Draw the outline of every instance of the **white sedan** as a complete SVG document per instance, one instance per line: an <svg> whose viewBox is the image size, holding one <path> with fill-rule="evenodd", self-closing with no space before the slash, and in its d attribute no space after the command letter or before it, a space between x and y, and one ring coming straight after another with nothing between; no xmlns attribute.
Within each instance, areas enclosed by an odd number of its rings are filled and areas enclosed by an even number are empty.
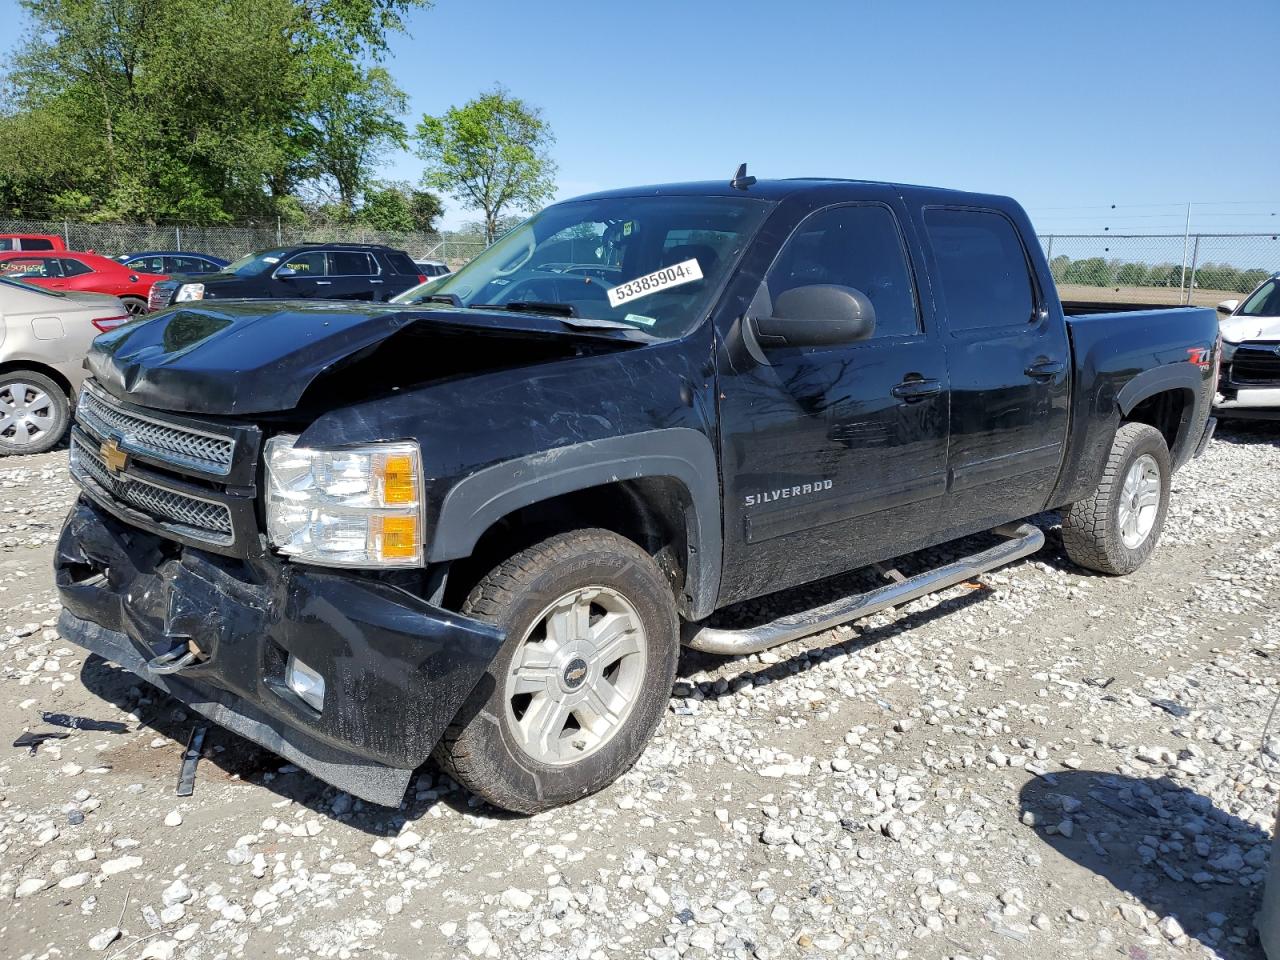
<svg viewBox="0 0 1280 960"><path fill-rule="evenodd" d="M72 402L85 375L83 360L93 339L100 334L132 320L120 299L110 295L46 290L0 276L0 455L39 453L51 448L61 440L69 425Z"/></svg>
<svg viewBox="0 0 1280 960"><path fill-rule="evenodd" d="M1218 311L1226 315L1220 320L1223 349L1218 402L1214 412L1221 417L1280 419L1280 272L1262 282L1244 301L1228 300L1218 304Z"/></svg>

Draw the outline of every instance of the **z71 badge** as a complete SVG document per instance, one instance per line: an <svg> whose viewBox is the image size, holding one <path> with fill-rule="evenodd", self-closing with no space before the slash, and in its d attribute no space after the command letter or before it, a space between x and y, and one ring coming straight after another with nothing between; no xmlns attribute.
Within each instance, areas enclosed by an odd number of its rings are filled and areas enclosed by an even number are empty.
<svg viewBox="0 0 1280 960"><path fill-rule="evenodd" d="M833 480L824 480L745 495L744 506L751 507L780 500L806 496L832 489Z"/></svg>

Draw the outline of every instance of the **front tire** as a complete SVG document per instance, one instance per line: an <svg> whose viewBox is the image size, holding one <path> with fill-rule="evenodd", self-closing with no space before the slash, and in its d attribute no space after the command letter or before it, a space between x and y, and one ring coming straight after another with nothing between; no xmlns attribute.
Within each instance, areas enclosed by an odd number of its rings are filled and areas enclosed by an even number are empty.
<svg viewBox="0 0 1280 960"><path fill-rule="evenodd" d="M649 741L668 704L679 652L679 634L671 587L648 554L632 542L607 530L589 529L556 535L524 550L490 571L470 593L462 612L501 627L508 639L436 749L437 760L460 784L492 804L518 813L534 813L599 791L631 767Z"/></svg>
<svg viewBox="0 0 1280 960"><path fill-rule="evenodd" d="M1171 458L1163 435L1153 427L1140 423L1125 423L1118 430L1101 480L1091 496L1072 505L1063 516L1062 529L1063 543L1068 556L1080 566L1111 575L1124 575L1132 572L1146 562L1157 546L1166 516L1171 475Z"/></svg>
<svg viewBox="0 0 1280 960"><path fill-rule="evenodd" d="M33 371L12 370L0 375L0 456L42 453L54 447L66 432L70 419L69 399L63 388L49 377Z"/></svg>

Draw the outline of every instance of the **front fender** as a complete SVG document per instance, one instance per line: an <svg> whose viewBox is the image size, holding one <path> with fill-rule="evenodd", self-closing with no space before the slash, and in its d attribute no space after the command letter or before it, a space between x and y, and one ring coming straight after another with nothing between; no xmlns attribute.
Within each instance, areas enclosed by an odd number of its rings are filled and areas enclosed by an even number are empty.
<svg viewBox="0 0 1280 960"><path fill-rule="evenodd" d="M515 511L561 495L619 481L669 477L681 483L688 493L691 514L686 525L689 542L686 576L690 613L695 619L711 614L719 588L722 554L722 527L719 479L715 452L708 437L695 429L679 427L653 430L568 445L492 465L460 480L445 494L433 533L428 559L434 562L469 557L481 535L495 523Z"/></svg>

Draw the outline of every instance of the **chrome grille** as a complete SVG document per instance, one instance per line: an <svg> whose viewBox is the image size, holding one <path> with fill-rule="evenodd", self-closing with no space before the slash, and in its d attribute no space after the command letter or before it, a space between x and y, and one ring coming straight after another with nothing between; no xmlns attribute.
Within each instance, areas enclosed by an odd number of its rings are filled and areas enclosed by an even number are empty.
<svg viewBox="0 0 1280 960"><path fill-rule="evenodd" d="M156 458L162 461L219 475L226 475L231 469L234 453L234 439L158 421L126 411L114 405L104 394L86 384L81 393L77 410L77 419L101 438L116 437L122 449Z"/></svg>
<svg viewBox="0 0 1280 960"><path fill-rule="evenodd" d="M227 544L233 542L231 512L225 504L180 493L152 483L135 475L111 473L95 451L73 434L70 445L70 469L74 478L90 481L115 500L141 511L159 523L172 526L180 532L214 543Z"/></svg>

